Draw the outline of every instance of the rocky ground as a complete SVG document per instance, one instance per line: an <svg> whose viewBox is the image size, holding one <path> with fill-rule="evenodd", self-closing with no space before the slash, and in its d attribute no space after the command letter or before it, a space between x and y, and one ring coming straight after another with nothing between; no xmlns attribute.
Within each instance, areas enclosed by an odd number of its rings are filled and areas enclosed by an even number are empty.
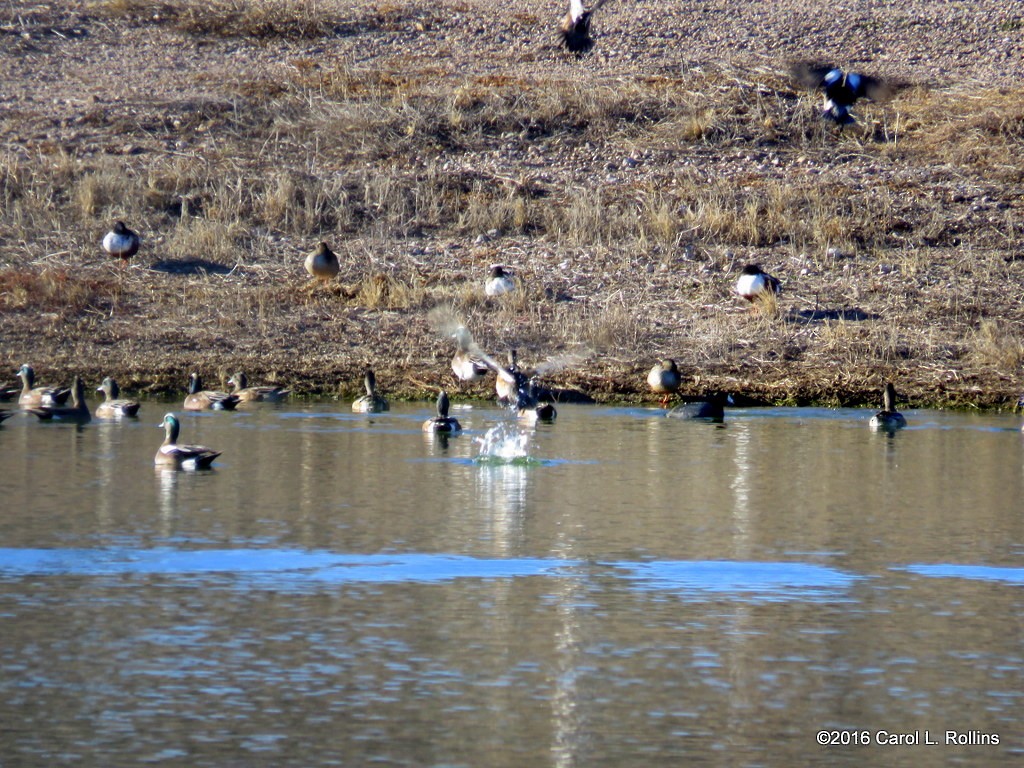
<svg viewBox="0 0 1024 768"><path fill-rule="evenodd" d="M594 52L577 60L556 45L561 6L490 0L423 2L175 2L99 0L5 4L0 18L0 366L31 362L44 382L115 375L127 391L178 392L194 368L212 385L243 368L254 382L284 382L304 394L355 393L367 364L393 396L426 397L434 386L451 387L449 322L465 321L482 347L497 355L512 347L552 385L579 388L603 400L652 399L643 380L654 361L668 355L679 362L687 395L719 388L758 402L870 404L887 378L915 405L1009 406L1019 393L1024 352L1020 298L1024 214L1024 10L1005 2L746 2L665 3L613 0L594 14ZM840 133L816 118L818 100L786 74L793 60L827 60L905 85L890 103L857 105L858 124ZM758 261L785 284L778 306L754 312L730 292L740 267ZM118 217L143 234L143 250L128 266L105 259L97 244ZM301 258L321 239L330 243L343 263L338 281L311 286ZM500 301L481 295L487 266L511 264L523 290ZM486 395L483 384L461 394Z"/></svg>

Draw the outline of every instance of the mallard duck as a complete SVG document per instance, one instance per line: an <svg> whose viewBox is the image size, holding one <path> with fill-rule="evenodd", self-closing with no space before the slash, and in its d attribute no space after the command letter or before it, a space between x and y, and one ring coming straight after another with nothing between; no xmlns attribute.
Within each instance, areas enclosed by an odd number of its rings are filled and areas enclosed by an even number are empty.
<svg viewBox="0 0 1024 768"><path fill-rule="evenodd" d="M364 386L367 394L358 398L352 403L352 410L355 412L366 413L377 413L389 410L389 405L386 399L377 394L375 374L371 369L367 369L364 374Z"/></svg>
<svg viewBox="0 0 1024 768"><path fill-rule="evenodd" d="M423 431L430 432L449 434L460 432L462 428L457 419L448 415L450 405L449 398L445 390L440 390L437 401L437 416L427 419L423 424Z"/></svg>
<svg viewBox="0 0 1024 768"><path fill-rule="evenodd" d="M516 287L512 274L502 265L492 265L489 276L485 283L484 291L486 296L491 297L497 297L514 291Z"/></svg>
<svg viewBox="0 0 1024 768"><path fill-rule="evenodd" d="M227 382L233 387L231 394L235 395L242 402L278 402L284 399L291 391L282 387L265 385L261 386L249 386L246 374L237 371Z"/></svg>
<svg viewBox="0 0 1024 768"><path fill-rule="evenodd" d="M320 242L316 248L306 256L304 266L307 272L314 278L326 283L338 275L340 268L337 257L331 250L325 242Z"/></svg>
<svg viewBox="0 0 1024 768"><path fill-rule="evenodd" d="M560 32L563 43L570 52L581 55L589 51L593 45L593 41L590 35L591 14L602 6L606 0L597 0L589 8L585 8L582 0L570 0L569 9L563 18L560 27Z"/></svg>
<svg viewBox="0 0 1024 768"><path fill-rule="evenodd" d="M110 377L105 377L97 391L104 392L105 398L96 408L95 415L99 418L117 418L127 416L136 416L140 408L140 402L129 399L121 399L119 387L116 381Z"/></svg>
<svg viewBox="0 0 1024 768"><path fill-rule="evenodd" d="M30 365L24 363L16 373L22 379L23 386L19 398L19 405L24 408L49 407L59 407L66 403L71 393L71 389L52 387L34 387L35 377L34 371Z"/></svg>
<svg viewBox="0 0 1024 768"><path fill-rule="evenodd" d="M161 423L156 426L165 428L165 439L156 453L154 461L155 465L180 469L201 469L208 468L221 453L204 446L192 445L179 445L177 441L180 429L179 421L173 413L167 413Z"/></svg>
<svg viewBox="0 0 1024 768"><path fill-rule="evenodd" d="M661 401L662 405L667 404L671 396L679 387L681 383L681 377L674 359L666 358L661 361L652 368L647 377L647 382L654 393L664 395Z"/></svg>
<svg viewBox="0 0 1024 768"><path fill-rule="evenodd" d="M80 376L76 376L71 391L72 406L50 406L46 405L29 409L29 412L35 415L42 420L70 421L80 423L85 423L91 421L91 415L85 402L84 393L84 385Z"/></svg>
<svg viewBox="0 0 1024 768"><path fill-rule="evenodd" d="M188 394L185 399L183 407L187 410L235 410L239 400L236 395L219 391L203 390L201 379L198 373L192 372L189 377Z"/></svg>
<svg viewBox="0 0 1024 768"><path fill-rule="evenodd" d="M824 93L824 101L821 114L822 118L832 121L841 127L856 122L849 110L859 98L866 98L876 101L882 101L892 96L898 86L875 77L851 72L845 72L840 68L826 64L801 62L791 65L791 74L803 85L810 88L821 89Z"/></svg>
<svg viewBox="0 0 1024 768"><path fill-rule="evenodd" d="M736 283L735 290L737 294L748 301L753 302L764 296L778 294L781 289L780 280L765 272L758 263L744 266Z"/></svg>
<svg viewBox="0 0 1024 768"><path fill-rule="evenodd" d="M731 403L731 398L721 393L713 393L705 399L685 403L678 406L669 411L665 416L673 418L708 421L714 423L720 423L724 421L724 406Z"/></svg>
<svg viewBox="0 0 1024 768"><path fill-rule="evenodd" d="M138 252L140 245L140 238L138 234L127 227L123 221L117 221L112 230L107 233L102 240L102 247L111 256L125 260L129 259Z"/></svg>
<svg viewBox="0 0 1024 768"><path fill-rule="evenodd" d="M895 409L896 392L892 382L887 382L883 390L883 409L870 418L869 425L872 429L896 429L905 427L907 423L905 417Z"/></svg>

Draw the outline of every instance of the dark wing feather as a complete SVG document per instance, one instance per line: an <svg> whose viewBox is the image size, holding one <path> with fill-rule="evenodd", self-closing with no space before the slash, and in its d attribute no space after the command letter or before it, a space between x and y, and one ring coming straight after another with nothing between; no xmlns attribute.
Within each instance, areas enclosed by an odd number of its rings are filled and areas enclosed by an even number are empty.
<svg viewBox="0 0 1024 768"><path fill-rule="evenodd" d="M792 62L789 67L789 71L792 77L804 87L813 88L817 88L821 87L824 76L835 67L831 65L818 62Z"/></svg>

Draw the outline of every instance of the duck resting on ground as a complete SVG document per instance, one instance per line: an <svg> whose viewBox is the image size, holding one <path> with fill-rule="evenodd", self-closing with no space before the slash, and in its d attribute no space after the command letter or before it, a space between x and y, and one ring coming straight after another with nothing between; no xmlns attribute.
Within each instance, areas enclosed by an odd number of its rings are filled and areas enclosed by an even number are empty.
<svg viewBox="0 0 1024 768"><path fill-rule="evenodd" d="M747 301L752 303L760 298L777 295L781 290L780 280L765 272L759 264L751 264L743 267L735 286L736 293Z"/></svg>
<svg viewBox="0 0 1024 768"><path fill-rule="evenodd" d="M514 291L516 287L515 282L511 273L504 265L496 264L491 267L488 279L485 281L485 295L489 297L497 297Z"/></svg>
<svg viewBox="0 0 1024 768"><path fill-rule="evenodd" d="M667 358L662 360L652 368L647 377L647 382L654 393L663 395L661 402L663 406L667 404L672 394L677 391L681 383L681 377L674 359Z"/></svg>
<svg viewBox="0 0 1024 768"><path fill-rule="evenodd" d="M102 247L110 256L125 260L130 259L138 252L140 245L140 238L138 234L127 227L123 221L117 221L111 231L106 234L102 241Z"/></svg>

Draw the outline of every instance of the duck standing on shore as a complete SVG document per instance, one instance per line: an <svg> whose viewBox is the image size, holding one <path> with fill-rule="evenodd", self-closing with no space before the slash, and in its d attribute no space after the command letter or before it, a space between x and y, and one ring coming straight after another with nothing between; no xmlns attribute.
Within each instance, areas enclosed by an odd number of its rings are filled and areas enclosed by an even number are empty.
<svg viewBox="0 0 1024 768"><path fill-rule="evenodd" d="M340 266L337 257L325 242L320 242L316 248L305 257L304 267L311 277L324 283L328 282L339 274Z"/></svg>
<svg viewBox="0 0 1024 768"><path fill-rule="evenodd" d="M102 244L104 251L111 256L124 260L128 260L138 252L141 240L138 234L126 226L123 221L117 221L112 229L103 237Z"/></svg>
<svg viewBox="0 0 1024 768"><path fill-rule="evenodd" d="M735 286L736 293L743 298L752 303L757 300L765 297L777 295L781 290L781 283L777 278L763 271L759 264L750 264L743 267Z"/></svg>
<svg viewBox="0 0 1024 768"><path fill-rule="evenodd" d="M667 404L672 394L677 391L681 383L681 377L674 359L666 358L654 366L648 374L647 382L654 393L663 395L661 402L663 406Z"/></svg>
<svg viewBox="0 0 1024 768"><path fill-rule="evenodd" d="M511 272L507 270L504 265L497 264L492 266L488 278L485 283L485 295L489 297L497 297L514 291L516 286Z"/></svg>

